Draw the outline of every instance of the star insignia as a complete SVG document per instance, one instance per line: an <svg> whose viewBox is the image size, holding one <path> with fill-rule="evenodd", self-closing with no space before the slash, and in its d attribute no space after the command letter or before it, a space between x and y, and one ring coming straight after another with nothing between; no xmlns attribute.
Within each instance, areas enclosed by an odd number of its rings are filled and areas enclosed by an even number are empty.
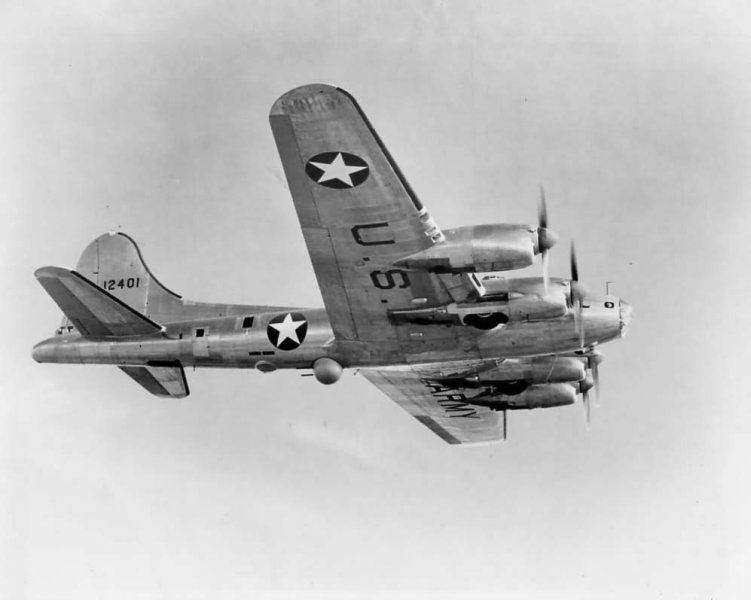
<svg viewBox="0 0 751 600"><path fill-rule="evenodd" d="M271 343L276 347L282 350L291 350L300 346L304 340L307 332L307 321L305 317L298 313L285 313L287 314L275 316L269 323L267 329L267 335Z"/></svg>
<svg viewBox="0 0 751 600"><path fill-rule="evenodd" d="M366 162L360 158L352 154L341 152L326 152L315 156L306 163L305 170L309 177L321 185L332 188L339 189L351 188L361 184L366 180L369 174L369 168Z"/></svg>

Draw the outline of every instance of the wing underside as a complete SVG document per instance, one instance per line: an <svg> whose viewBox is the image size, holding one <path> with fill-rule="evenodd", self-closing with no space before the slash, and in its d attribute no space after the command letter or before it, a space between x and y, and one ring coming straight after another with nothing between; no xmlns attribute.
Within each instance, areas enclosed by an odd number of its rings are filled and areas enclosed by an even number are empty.
<svg viewBox="0 0 751 600"><path fill-rule="evenodd" d="M271 110L270 122L287 180L331 324L337 339L341 341L357 341L399 348L410 341L408 327L395 327L389 317L389 310L425 306L438 306L452 301L457 288L462 288L462 278L457 275L450 285L440 276L425 272L404 270L394 267L395 260L429 247L442 239L442 234L423 207L381 140L352 96L338 88L317 84L294 89L278 99ZM457 332L443 328L440 343L456 343Z"/></svg>
<svg viewBox="0 0 751 600"><path fill-rule="evenodd" d="M189 390L183 367L179 361L145 366L123 366L119 368L148 391L154 395L161 397L183 398L189 395Z"/></svg>
<svg viewBox="0 0 751 600"><path fill-rule="evenodd" d="M360 371L366 378L425 426L450 444L484 444L501 441L506 438L506 411L494 411L486 407L469 404L463 388L457 387L448 388L416 369L364 369Z"/></svg>

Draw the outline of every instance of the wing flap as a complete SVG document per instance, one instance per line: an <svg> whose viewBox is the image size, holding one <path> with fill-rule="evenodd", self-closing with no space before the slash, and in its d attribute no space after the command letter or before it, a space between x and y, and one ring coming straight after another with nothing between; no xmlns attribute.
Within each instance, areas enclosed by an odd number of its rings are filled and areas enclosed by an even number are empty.
<svg viewBox="0 0 751 600"><path fill-rule="evenodd" d="M506 425L505 412L493 411L487 408L468 404L461 388L448 389L437 383L425 378L414 370L364 369L360 371L366 378L420 422L448 443L469 445L486 444L504 440L506 436Z"/></svg>
<svg viewBox="0 0 751 600"><path fill-rule="evenodd" d="M157 334L163 331L162 327L101 288L75 271L57 267L42 267L35 272L36 278L76 328L84 337L95 340Z"/></svg>
<svg viewBox="0 0 751 600"><path fill-rule="evenodd" d="M189 395L189 390L183 367L179 361L172 363L159 365L137 366L125 366L119 367L122 371L154 395L161 397L183 398Z"/></svg>

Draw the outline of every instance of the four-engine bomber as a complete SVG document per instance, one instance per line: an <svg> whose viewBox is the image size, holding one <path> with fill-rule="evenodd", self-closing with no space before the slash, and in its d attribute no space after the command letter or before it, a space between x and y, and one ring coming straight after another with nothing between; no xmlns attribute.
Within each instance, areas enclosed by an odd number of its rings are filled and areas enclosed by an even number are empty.
<svg viewBox="0 0 751 600"><path fill-rule="evenodd" d="M271 126L324 302L325 308L200 303L185 300L161 284L148 269L134 240L122 233L103 234L86 247L75 270L52 266L38 269L34 275L66 315L55 336L34 346L33 357L39 362L113 364L154 395L177 398L189 395L184 366L254 369L267 374L281 368L308 370L323 384L335 383L346 369L355 369L448 443L484 443L506 438L507 411L571 405L581 395L589 419L589 390L598 383L599 345L622 336L630 319L630 307L616 296L595 297L579 282L577 261L572 246L570 279L547 277L547 258L558 237L549 229L544 193L541 197L537 225L486 225L439 230L354 98L342 89L315 83L292 90L275 101L270 114ZM531 266L538 255L542 257L543 277L507 278L497 273Z"/></svg>

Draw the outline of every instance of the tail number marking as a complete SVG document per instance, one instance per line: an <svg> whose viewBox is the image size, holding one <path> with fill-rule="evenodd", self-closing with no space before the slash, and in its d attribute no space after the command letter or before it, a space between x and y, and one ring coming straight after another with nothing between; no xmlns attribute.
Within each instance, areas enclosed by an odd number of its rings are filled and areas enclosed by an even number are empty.
<svg viewBox="0 0 751 600"><path fill-rule="evenodd" d="M135 288L140 287L140 277L135 278L131 278L115 280L115 279L104 280L101 284L102 288L109 291L114 291L119 288L119 289L130 288Z"/></svg>

